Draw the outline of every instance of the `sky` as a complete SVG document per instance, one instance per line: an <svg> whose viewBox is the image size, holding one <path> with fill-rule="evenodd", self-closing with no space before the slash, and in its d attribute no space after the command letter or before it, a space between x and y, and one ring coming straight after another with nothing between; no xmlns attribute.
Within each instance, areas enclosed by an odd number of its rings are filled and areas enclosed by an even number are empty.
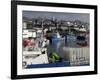
<svg viewBox="0 0 100 80"><path fill-rule="evenodd" d="M90 15L86 13L69 13L55 12L47 12L33 11L23 11L23 17L26 17L30 19L35 18L41 17L42 18L46 18L44 17L49 18L50 18L50 19L54 17L55 18L59 20L68 20L66 21L70 20L69 21L79 20L83 22L89 23L90 22L89 18L90 20Z"/></svg>

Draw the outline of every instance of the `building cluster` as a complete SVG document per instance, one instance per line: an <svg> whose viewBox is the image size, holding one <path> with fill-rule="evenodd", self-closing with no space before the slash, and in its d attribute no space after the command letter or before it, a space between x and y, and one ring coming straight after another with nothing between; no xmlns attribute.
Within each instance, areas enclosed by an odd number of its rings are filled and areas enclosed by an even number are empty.
<svg viewBox="0 0 100 80"><path fill-rule="evenodd" d="M60 29L59 28L63 30L66 30L70 28L73 29L80 31L89 31L89 23L82 22L78 20L73 21L63 20L59 20L55 18L50 18L52 19L46 18L41 18L41 17L29 19L25 17L23 19L23 28L26 29L42 28L45 29L46 28L50 30L52 29L52 30L56 29Z"/></svg>

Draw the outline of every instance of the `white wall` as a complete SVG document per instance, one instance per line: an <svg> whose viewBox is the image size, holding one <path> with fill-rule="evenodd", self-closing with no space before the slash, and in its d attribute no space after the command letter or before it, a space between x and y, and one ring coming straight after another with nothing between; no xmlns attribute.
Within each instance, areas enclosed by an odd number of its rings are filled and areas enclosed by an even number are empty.
<svg viewBox="0 0 100 80"><path fill-rule="evenodd" d="M10 64L11 66L10 59L11 59L10 54L11 54L10 51L10 45L11 43L9 42L11 41L10 37L11 39L10 34L11 31L10 20L11 22L10 17L11 19L10 12L10 0L0 0L0 80L10 80ZM61 77L49 78L33 79L31 80L100 80L100 74L99 74L97 75L91 75L77 76L73 76ZM35 1L40 1L51 2L66 3L82 4L99 4L100 2L100 0L32 0ZM98 67L100 67L100 58L98 59L99 62ZM99 13L100 14L100 5L98 6L99 8L98 15ZM99 27L98 30L100 30L100 24L100 23L98 23ZM100 21L100 15L99 15L99 20L97 21ZM99 40L100 42L100 37L99 36L98 42ZM98 55L99 58L100 56L100 54L99 54ZM99 68L99 73L100 73L100 69ZM98 34L100 34L100 31L99 32ZM100 45L99 46L98 48L100 48ZM100 53L100 51L99 49L99 52L97 52ZM99 42L97 43L100 44Z"/></svg>

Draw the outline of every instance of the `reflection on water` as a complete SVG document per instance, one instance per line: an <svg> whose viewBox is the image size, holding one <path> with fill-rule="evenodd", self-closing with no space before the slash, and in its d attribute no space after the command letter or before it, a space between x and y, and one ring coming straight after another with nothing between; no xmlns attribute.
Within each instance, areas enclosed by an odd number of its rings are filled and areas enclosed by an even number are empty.
<svg viewBox="0 0 100 80"><path fill-rule="evenodd" d="M78 45L77 45L75 40L66 40L68 41L64 40L63 40L56 42L49 45L48 46L47 48L48 52L47 50L48 54L49 54L53 52L55 52L59 54L61 54L63 52L62 49L63 47L67 47L65 48L70 47L75 47L76 48L80 46Z"/></svg>
<svg viewBox="0 0 100 80"><path fill-rule="evenodd" d="M62 48L67 47L65 48L70 48L68 47L73 48L80 48L80 45L77 44L77 40L75 36L70 36L72 37L68 36L67 35L67 39L58 41L54 43L52 43L47 46L47 50L48 54L53 53L51 52L55 52L59 54L62 54L63 53L62 49L63 50ZM89 45L89 35L87 39L86 38L87 44L88 47Z"/></svg>

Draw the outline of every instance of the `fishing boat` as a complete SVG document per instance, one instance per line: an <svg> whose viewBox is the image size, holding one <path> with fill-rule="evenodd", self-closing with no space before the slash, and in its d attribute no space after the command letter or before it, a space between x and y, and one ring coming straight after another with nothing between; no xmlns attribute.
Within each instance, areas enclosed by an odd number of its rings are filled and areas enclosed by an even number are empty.
<svg viewBox="0 0 100 80"><path fill-rule="evenodd" d="M81 46L87 46L87 44L86 37L84 36L77 36L77 44Z"/></svg>

